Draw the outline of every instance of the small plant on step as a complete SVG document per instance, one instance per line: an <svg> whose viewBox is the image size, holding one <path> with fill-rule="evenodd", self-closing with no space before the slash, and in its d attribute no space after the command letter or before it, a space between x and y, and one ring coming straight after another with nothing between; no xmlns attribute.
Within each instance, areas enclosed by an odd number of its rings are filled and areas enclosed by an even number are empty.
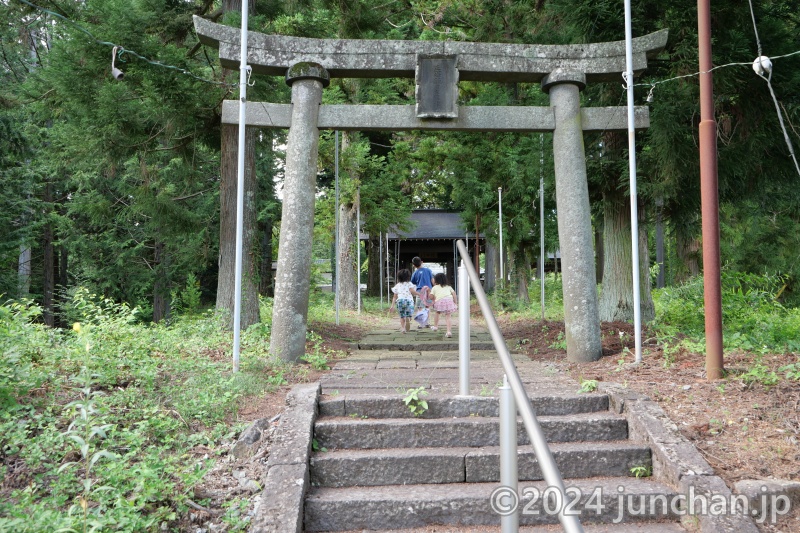
<svg viewBox="0 0 800 533"><path fill-rule="evenodd" d="M405 396L402 401L407 405L414 416L420 416L428 410L428 404L424 399L420 398L428 394L423 386L412 389L408 389Z"/></svg>
<svg viewBox="0 0 800 533"><path fill-rule="evenodd" d="M593 392L597 389L598 385L598 381L593 379L587 380L580 378L580 388L578 393L584 393Z"/></svg>
<svg viewBox="0 0 800 533"><path fill-rule="evenodd" d="M631 474L637 478L648 477L652 476L652 467L640 465L641 466L635 466L630 469Z"/></svg>

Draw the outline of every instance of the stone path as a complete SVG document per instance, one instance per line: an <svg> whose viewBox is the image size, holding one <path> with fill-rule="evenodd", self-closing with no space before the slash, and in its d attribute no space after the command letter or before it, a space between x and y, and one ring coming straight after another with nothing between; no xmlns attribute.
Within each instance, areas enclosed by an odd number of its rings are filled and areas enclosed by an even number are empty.
<svg viewBox="0 0 800 533"><path fill-rule="evenodd" d="M349 357L336 363L332 371L321 379L322 394L328 397L379 394L404 394L408 389L424 386L432 397L459 394L459 375L458 330L453 328L453 338L445 338L441 330L433 333L429 329L413 330L405 334L391 330L377 330L366 335ZM489 335L484 329L471 326L470 373L470 394L474 396L496 396L498 387L502 384L504 372ZM555 365L533 361L529 357L511 353L523 383L532 396L539 396L577 392L579 385L573 379L559 371Z"/></svg>

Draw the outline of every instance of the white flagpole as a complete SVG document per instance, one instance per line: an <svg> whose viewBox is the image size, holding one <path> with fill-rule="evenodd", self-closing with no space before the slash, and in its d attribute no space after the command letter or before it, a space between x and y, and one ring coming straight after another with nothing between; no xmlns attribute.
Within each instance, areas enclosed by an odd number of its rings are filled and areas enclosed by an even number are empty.
<svg viewBox="0 0 800 533"><path fill-rule="evenodd" d="M631 218L632 260L634 315L635 339L635 359L637 363L642 362L640 297L638 225L638 206L636 180L635 125L632 55L632 29L630 0L625 0L625 27L626 49L626 71L628 122L629 155Z"/></svg>
<svg viewBox="0 0 800 533"><path fill-rule="evenodd" d="M246 92L249 69L247 65L248 23L248 0L242 0L241 7L241 22L240 53L239 110L237 178L236 231L235 260L235 285L233 339L233 372L239 372L241 312L242 266L244 199L246 112Z"/></svg>

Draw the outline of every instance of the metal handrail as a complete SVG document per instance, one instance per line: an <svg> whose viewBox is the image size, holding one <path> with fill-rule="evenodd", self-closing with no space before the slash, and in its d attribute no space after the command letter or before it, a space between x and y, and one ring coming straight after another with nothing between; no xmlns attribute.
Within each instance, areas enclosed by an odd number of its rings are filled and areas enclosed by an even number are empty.
<svg viewBox="0 0 800 533"><path fill-rule="evenodd" d="M506 345L502 334L492 311L490 304L481 284L479 276L469 259L469 255L463 240L458 240L456 244L462 259L462 265L466 268L476 297L510 386L525 428L542 471L545 482L550 486L560 491L562 498L561 502L567 501L563 479L553 457L526 391ZM584 533L578 516L564 514L564 505L559 508L558 518L564 530L568 533Z"/></svg>

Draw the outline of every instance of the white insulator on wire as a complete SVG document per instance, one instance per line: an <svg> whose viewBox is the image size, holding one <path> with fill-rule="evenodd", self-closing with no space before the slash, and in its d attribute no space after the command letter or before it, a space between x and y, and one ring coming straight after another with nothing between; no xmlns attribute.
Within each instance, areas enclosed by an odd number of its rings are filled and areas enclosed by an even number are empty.
<svg viewBox="0 0 800 533"><path fill-rule="evenodd" d="M771 74L772 68L772 63L769 57L765 56L760 56L754 60L753 65L753 69L759 76L763 76Z"/></svg>

